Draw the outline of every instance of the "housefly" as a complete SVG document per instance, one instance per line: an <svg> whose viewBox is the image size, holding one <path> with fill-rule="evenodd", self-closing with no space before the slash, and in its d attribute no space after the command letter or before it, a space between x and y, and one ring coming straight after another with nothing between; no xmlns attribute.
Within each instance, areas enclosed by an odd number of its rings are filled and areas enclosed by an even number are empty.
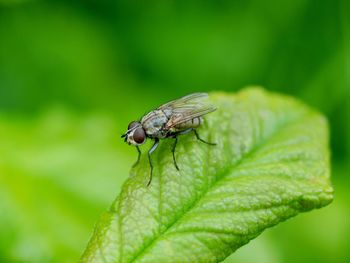
<svg viewBox="0 0 350 263"><path fill-rule="evenodd" d="M175 156L175 151L179 134L180 136L190 132L193 132L197 139L202 142L211 145L216 145L200 138L196 129L201 125L203 121L202 116L212 112L217 108L204 102L204 99L208 97L208 93L194 93L166 103L144 115L140 120L130 122L126 133L121 136L128 145L135 145L138 152L138 157L136 162L133 167L137 165L140 159L141 152L139 146L145 143L147 138L154 140L154 145L148 150L148 158L151 170L150 171L150 177L147 185L151 184L152 178L153 166L151 158L151 154L155 151L159 144L160 139L173 138L174 142L172 149L173 162L177 170L179 170Z"/></svg>

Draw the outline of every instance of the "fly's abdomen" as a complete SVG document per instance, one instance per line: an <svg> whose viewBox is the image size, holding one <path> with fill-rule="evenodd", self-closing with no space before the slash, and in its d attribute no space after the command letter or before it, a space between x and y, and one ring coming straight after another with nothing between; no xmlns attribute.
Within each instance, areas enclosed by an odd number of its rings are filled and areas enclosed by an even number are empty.
<svg viewBox="0 0 350 263"><path fill-rule="evenodd" d="M197 118L194 118L190 120L179 124L174 127L175 129L180 130L186 129L189 128L196 128L201 125L201 124L203 121L204 120L200 117L195 117Z"/></svg>

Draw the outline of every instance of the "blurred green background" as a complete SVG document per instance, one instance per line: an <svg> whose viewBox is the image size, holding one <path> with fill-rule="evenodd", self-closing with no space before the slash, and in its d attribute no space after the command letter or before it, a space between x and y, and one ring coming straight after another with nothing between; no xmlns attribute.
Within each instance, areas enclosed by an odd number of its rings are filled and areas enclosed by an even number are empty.
<svg viewBox="0 0 350 263"><path fill-rule="evenodd" d="M350 115L350 4L347 0L231 1L127 1L87 0L81 1L0 0L0 262L76 262L84 249L99 216L111 204L136 157L136 150L124 144L120 137L129 122L161 103L191 92L216 90L235 91L247 85L264 85L267 89L297 96L329 117L331 127L332 173L336 200L326 208L301 215L267 231L228 258L225 262L350 262L350 180L349 175L350 167Z"/></svg>

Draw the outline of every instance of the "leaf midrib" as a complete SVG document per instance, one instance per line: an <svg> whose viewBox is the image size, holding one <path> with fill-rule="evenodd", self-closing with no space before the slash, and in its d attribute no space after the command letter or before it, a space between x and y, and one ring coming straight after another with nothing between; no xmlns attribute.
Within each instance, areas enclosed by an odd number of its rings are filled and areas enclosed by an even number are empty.
<svg viewBox="0 0 350 263"><path fill-rule="evenodd" d="M296 122L300 121L309 114L305 113L299 115L292 119L283 123L283 124L276 128L275 132L274 132L264 139L262 139L260 143L256 144L253 148L239 159L233 166L229 167L229 166L221 172L221 175L217 177L215 181L203 191L201 195L193 201L192 205L188 207L184 213L183 213L177 218L168 226L156 236L145 246L143 248L140 252L135 255L129 262L134 262L154 246L158 239L171 229L177 223L191 210L195 207L198 203L208 192L211 189L219 182L228 174L230 170L237 168L243 161L251 155L255 153L258 149L264 145L275 136L284 129L290 125L294 124ZM210 151L210 149L207 150Z"/></svg>

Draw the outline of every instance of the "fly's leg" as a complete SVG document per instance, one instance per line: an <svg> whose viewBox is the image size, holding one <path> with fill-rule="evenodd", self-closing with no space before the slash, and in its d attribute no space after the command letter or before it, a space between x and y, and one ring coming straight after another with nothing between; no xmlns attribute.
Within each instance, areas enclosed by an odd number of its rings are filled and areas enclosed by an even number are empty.
<svg viewBox="0 0 350 263"><path fill-rule="evenodd" d="M177 137L174 137L175 140L174 143L172 150L173 161L175 166L178 171L179 171L179 168L176 161L175 154L176 147L177 143Z"/></svg>
<svg viewBox="0 0 350 263"><path fill-rule="evenodd" d="M132 167L138 166L136 165L138 164L140 160L141 152L138 146L136 146L136 148L138 152L138 156L137 160L133 165Z"/></svg>
<svg viewBox="0 0 350 263"><path fill-rule="evenodd" d="M178 135L183 135L188 133L192 131L193 131L197 139L202 142L209 145L216 145L216 143L214 143L208 142L204 140L201 138L200 137L196 129L192 128L188 128L188 129L178 132L175 132L173 135L174 137Z"/></svg>
<svg viewBox="0 0 350 263"><path fill-rule="evenodd" d="M200 138L197 131L194 129L193 130L193 131L197 139L202 142L209 145L213 145L213 146L217 144L215 143L208 142Z"/></svg>
<svg viewBox="0 0 350 263"><path fill-rule="evenodd" d="M177 143L177 136L179 135L183 135L188 133L192 131L193 131L197 139L202 142L209 145L216 145L216 143L214 143L208 142L200 138L197 131L193 128L188 128L188 129L181 131L172 133L171 136L171 137L175 138L175 142L174 142L172 150L173 160L175 166L178 171L179 169L179 168L176 161L175 154L176 147Z"/></svg>
<svg viewBox="0 0 350 263"><path fill-rule="evenodd" d="M152 160L151 159L151 155L155 150L158 147L159 143L159 139L157 138L155 138L155 142L148 152L148 157L151 171L150 169L150 175L149 180L147 184L147 186L149 186L152 180L153 168Z"/></svg>
<svg viewBox="0 0 350 263"><path fill-rule="evenodd" d="M175 139L175 142L174 142L172 150L173 160L175 167L178 171L180 170L177 164L175 156L175 152L177 143L177 136L179 135L183 135L188 133L192 131L194 129L192 128L188 128L188 129L181 131L172 133L171 136L172 137Z"/></svg>

